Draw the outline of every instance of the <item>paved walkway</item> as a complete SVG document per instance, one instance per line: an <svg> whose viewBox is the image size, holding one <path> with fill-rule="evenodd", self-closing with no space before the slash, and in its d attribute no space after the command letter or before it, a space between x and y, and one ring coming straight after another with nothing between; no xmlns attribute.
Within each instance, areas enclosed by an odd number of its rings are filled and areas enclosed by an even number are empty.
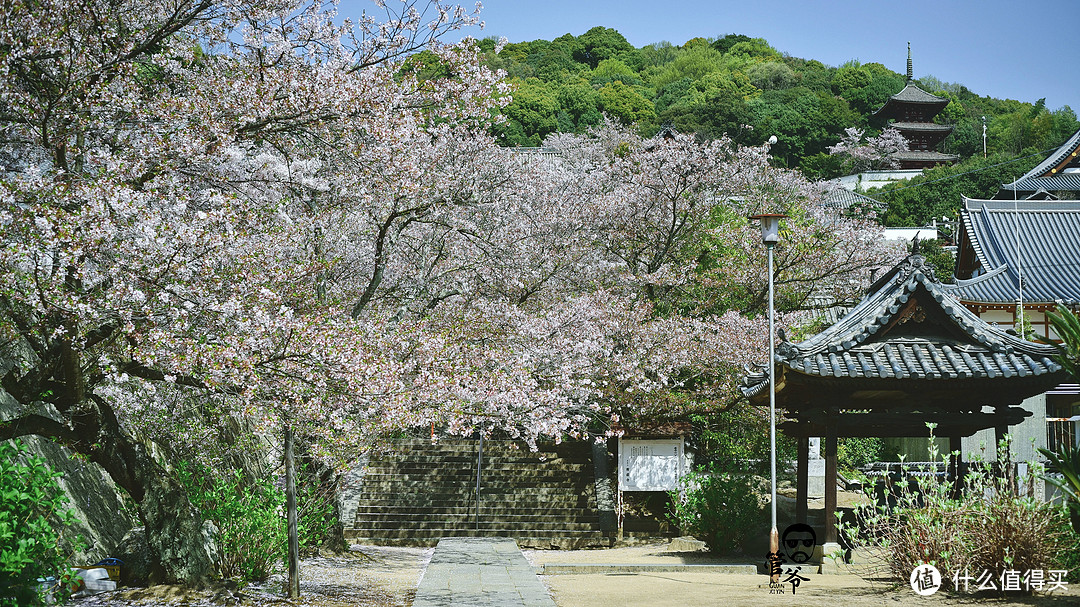
<svg viewBox="0 0 1080 607"><path fill-rule="evenodd" d="M441 538L418 587L413 607L556 607L553 601L513 539L507 538Z"/></svg>

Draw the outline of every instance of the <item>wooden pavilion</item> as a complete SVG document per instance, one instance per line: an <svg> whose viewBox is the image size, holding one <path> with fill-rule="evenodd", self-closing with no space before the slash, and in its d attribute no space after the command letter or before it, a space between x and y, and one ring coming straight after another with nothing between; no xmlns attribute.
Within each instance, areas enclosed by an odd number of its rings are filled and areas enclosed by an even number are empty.
<svg viewBox="0 0 1080 607"><path fill-rule="evenodd" d="M999 438L1031 413L1018 405L1026 398L1059 384L1065 376L1060 365L1053 360L1054 348L1029 342L1012 333L986 323L946 293L917 250L874 283L860 303L831 327L801 343L780 342L774 361L777 409L784 414L778 429L798 439L796 519L806 520L809 437L823 437L822 448L825 459L825 543L835 543L837 437L927 437L927 422L937 423L935 435L949 438L951 451L959 451L961 438L992 427ZM743 379L743 392L755 405L769 405L769 378L764 366Z"/></svg>

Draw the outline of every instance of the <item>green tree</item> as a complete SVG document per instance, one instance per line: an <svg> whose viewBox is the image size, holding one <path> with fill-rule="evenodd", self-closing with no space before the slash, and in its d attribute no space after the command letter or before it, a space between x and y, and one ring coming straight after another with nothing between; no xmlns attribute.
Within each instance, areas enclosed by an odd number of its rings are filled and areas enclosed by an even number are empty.
<svg viewBox="0 0 1080 607"><path fill-rule="evenodd" d="M587 65L594 70L602 60L618 58L620 55L633 53L637 50L616 30L609 28L598 26L592 28L577 39L579 46L574 49L574 60Z"/></svg>
<svg viewBox="0 0 1080 607"><path fill-rule="evenodd" d="M18 441L1 441L0 446L0 607L18 607L43 604L43 598L39 593L38 578L53 577L63 580L70 577L66 562L69 556L69 551L81 544L81 538L66 538L64 529L74 521L73 511L65 510L66 498L55 481L59 475L50 469L44 459L33 455ZM57 588L62 598L64 588L62 583Z"/></svg>
<svg viewBox="0 0 1080 607"><path fill-rule="evenodd" d="M560 119L559 130L565 132L582 132L585 128L599 123L602 116L600 109L601 99L599 93L587 83L579 82L560 86L555 95L558 103L558 115Z"/></svg>
<svg viewBox="0 0 1080 607"><path fill-rule="evenodd" d="M603 111L612 117L627 125L634 124L644 127L651 125L655 122L656 116L653 104L633 88L619 81L615 81L605 85L598 91Z"/></svg>
<svg viewBox="0 0 1080 607"><path fill-rule="evenodd" d="M1000 184L1010 182L1035 166L1042 158L1041 154L1019 157L998 153L984 159L979 155L953 165L935 167L908 181L890 184L879 190L872 190L870 195L888 206L882 219L885 226L927 225L935 219L956 217L965 196L973 198L992 198L996 193Z"/></svg>
<svg viewBox="0 0 1080 607"><path fill-rule="evenodd" d="M556 130L559 104L555 94L551 87L538 79L532 78L519 83L513 95L513 101L503 111L508 120L507 124L495 126L496 135L504 145L538 146L545 136Z"/></svg>

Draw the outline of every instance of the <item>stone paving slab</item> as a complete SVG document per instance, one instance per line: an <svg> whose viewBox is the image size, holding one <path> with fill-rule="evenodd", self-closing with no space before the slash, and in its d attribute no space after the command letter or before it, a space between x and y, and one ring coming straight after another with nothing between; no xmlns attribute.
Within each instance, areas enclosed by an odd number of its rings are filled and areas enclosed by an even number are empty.
<svg viewBox="0 0 1080 607"><path fill-rule="evenodd" d="M449 607L453 606L490 607L556 607L554 602L513 539L509 538L441 538L417 589L413 607Z"/></svg>

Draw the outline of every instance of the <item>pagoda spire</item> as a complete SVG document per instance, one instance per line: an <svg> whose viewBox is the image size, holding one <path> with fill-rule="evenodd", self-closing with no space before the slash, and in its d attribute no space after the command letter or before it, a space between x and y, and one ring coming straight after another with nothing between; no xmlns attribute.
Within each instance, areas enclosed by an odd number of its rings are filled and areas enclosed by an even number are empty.
<svg viewBox="0 0 1080 607"><path fill-rule="evenodd" d="M910 83L913 79L913 68L911 52L911 44L909 40L907 44L908 48L906 81L906 83Z"/></svg>

